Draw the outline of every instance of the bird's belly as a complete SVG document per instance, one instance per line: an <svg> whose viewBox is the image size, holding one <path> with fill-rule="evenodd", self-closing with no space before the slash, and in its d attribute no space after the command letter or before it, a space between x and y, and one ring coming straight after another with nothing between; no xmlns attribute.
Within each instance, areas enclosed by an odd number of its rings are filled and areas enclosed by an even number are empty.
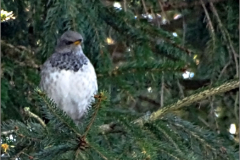
<svg viewBox="0 0 240 160"><path fill-rule="evenodd" d="M92 65L87 64L89 65L84 65L80 70L76 72L69 70L60 70L50 73L47 77L49 78L45 80L45 87L43 87L48 96L54 100L57 105L58 106L66 112L72 119L76 121L80 120L87 111L90 106L92 101L95 99L93 97L95 93L96 95L97 89L97 84L96 75Z"/></svg>

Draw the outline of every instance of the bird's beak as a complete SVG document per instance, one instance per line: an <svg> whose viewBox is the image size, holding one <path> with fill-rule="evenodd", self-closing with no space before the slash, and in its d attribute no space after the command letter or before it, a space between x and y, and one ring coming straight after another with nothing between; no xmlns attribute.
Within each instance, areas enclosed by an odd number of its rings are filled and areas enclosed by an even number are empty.
<svg viewBox="0 0 240 160"><path fill-rule="evenodd" d="M78 40L74 42L74 45L78 45L82 43L80 42L82 41Z"/></svg>

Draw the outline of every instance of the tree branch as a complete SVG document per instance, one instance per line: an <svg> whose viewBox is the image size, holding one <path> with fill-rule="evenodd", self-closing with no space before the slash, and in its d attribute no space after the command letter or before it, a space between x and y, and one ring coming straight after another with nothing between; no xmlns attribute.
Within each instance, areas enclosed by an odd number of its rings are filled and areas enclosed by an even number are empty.
<svg viewBox="0 0 240 160"><path fill-rule="evenodd" d="M29 116L34 118L40 122L40 124L44 127L46 127L46 125L42 119L38 116L35 114L31 112L29 107L25 107L24 110L27 114Z"/></svg>
<svg viewBox="0 0 240 160"><path fill-rule="evenodd" d="M204 99L210 96L211 96L229 91L233 89L238 88L240 83L239 80L233 80L235 81L227 82L225 83L220 86L208 89L205 90L199 93L194 94L190 96L184 98L174 103L160 109L155 112L152 113L147 120L145 116L138 119L133 122L141 126L147 121L153 121L164 115L166 113L170 111L179 109L189 105L193 103Z"/></svg>
<svg viewBox="0 0 240 160"><path fill-rule="evenodd" d="M238 69L237 69L239 65L238 66L238 61L237 57L238 55L235 50L232 43L230 36L228 32L223 25L217 11L212 2L210 2L210 5L211 9L217 20L217 22L220 28L220 30L222 34L228 50L229 50L229 54L231 54L232 51L232 55L233 54L236 67L236 75L238 78L239 74Z"/></svg>
<svg viewBox="0 0 240 160"><path fill-rule="evenodd" d="M92 118L91 118L90 122L86 128L85 133L84 131L83 137L87 137L86 136L88 133L92 125L96 118L98 112L101 106L100 106L102 102L102 101L106 100L106 97L103 92L99 92L101 93L98 95L93 96L97 99L97 104L96 102L95 108L96 108L94 113L93 114Z"/></svg>

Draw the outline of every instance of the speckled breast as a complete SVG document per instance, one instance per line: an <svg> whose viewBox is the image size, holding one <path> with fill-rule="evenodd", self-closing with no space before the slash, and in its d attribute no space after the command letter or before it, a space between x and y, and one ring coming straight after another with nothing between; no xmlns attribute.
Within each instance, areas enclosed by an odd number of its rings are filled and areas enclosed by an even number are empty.
<svg viewBox="0 0 240 160"><path fill-rule="evenodd" d="M86 57L82 58L80 62L71 57L66 60L67 56L65 54L65 60L64 57L59 57L54 62L51 57L43 66L41 73L41 79L40 86L43 91L45 91L48 96L55 101L55 103L69 115L74 121L78 121L84 116L94 99L93 97L96 93L98 88L97 83L96 74L94 68L90 62ZM71 59L72 58L72 62Z"/></svg>

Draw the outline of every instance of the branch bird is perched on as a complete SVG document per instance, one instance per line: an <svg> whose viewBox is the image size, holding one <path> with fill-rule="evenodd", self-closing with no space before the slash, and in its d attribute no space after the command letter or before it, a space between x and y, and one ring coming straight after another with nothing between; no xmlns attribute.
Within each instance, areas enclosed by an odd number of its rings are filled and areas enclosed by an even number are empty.
<svg viewBox="0 0 240 160"><path fill-rule="evenodd" d="M53 54L43 65L41 72L41 76L40 87L57 105L59 107L67 113L76 123L80 122L81 118L84 116L88 109L94 99L94 94L96 94L98 88L96 74L93 66L89 60L84 54L81 47L81 43L83 39L79 33L72 31L67 31L59 38L57 45Z"/></svg>

